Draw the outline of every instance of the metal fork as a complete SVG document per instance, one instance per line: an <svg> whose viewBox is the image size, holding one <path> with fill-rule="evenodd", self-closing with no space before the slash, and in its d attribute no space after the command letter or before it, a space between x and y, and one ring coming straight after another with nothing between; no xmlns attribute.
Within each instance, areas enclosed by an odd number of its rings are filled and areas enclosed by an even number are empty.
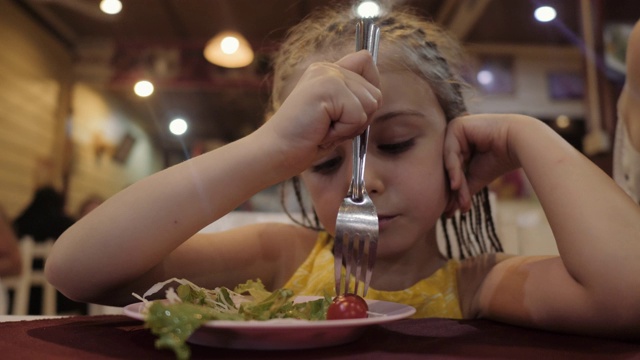
<svg viewBox="0 0 640 360"><path fill-rule="evenodd" d="M336 233L334 247L335 265L335 279L336 295L349 293L358 294L359 284L363 282L362 296L364 297L367 293L375 260L379 232L377 211L365 188L364 181L364 170L369 128L367 128L363 133L353 139L353 149L352 180L347 194L340 206L336 223ZM371 19L362 19L356 25L356 51L363 49L369 50L375 62L377 61L378 46L380 34L379 28ZM356 277L353 291L349 291L352 274ZM345 267L344 278L342 271L343 263Z"/></svg>

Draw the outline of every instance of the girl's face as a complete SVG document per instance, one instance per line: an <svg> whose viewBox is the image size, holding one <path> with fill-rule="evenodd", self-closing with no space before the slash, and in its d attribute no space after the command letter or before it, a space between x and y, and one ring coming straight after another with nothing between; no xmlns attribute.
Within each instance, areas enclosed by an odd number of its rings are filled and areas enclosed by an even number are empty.
<svg viewBox="0 0 640 360"><path fill-rule="evenodd" d="M443 163L443 145L446 123L444 113L430 87L425 81L408 71L381 72L382 107L373 115L365 167L365 187L377 209L380 229L378 248L378 257L399 255L409 250L420 241L435 241L435 226L447 203L448 189ZM301 176L308 190L320 220L329 233L335 234L335 224L339 207L346 194L351 180L352 148L351 140L341 144L330 154L316 161L312 167L304 172Z"/></svg>

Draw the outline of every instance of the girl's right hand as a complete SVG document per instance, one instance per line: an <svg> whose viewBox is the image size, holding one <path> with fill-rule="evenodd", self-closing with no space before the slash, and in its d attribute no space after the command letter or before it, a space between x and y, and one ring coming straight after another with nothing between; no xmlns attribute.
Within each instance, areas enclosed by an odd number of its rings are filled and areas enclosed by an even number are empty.
<svg viewBox="0 0 640 360"><path fill-rule="evenodd" d="M356 136L364 131L371 121L371 115L379 108L382 98L379 88L379 74L371 56L367 51L363 50L346 56L334 63L319 62L311 64L302 74L282 105L259 131L270 131L269 135L279 148L284 162L295 176L310 166L314 160L328 153L340 143Z"/></svg>

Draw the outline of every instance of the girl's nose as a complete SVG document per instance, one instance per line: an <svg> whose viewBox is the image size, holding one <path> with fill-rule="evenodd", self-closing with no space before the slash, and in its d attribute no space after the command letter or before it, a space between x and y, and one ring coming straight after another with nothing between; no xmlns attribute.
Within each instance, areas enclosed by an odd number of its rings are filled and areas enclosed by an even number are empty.
<svg viewBox="0 0 640 360"><path fill-rule="evenodd" d="M380 193L384 191L384 182L382 177L379 171L379 167L376 167L375 160L371 160L367 159L365 163L365 169L364 178L365 186L367 193L372 194Z"/></svg>

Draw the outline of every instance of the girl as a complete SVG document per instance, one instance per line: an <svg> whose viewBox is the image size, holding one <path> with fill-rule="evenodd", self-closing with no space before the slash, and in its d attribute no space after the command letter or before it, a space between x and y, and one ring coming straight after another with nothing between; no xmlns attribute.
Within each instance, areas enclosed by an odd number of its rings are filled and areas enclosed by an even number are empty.
<svg viewBox="0 0 640 360"><path fill-rule="evenodd" d="M418 308L417 317L487 318L525 326L575 333L622 337L638 336L640 319L640 221L640 208L606 175L539 120L520 115L466 115L456 63L458 46L434 25L407 12L391 11L377 19L382 34L377 68L367 51L353 53L355 16L347 8L320 12L293 29L276 58L271 118L257 131L231 144L179 164L140 181L105 202L60 237L46 265L47 278L66 295L77 300L121 305L132 302L131 292L143 292L156 282L182 276L204 287L230 286L259 277L268 288L290 287L298 294L322 295L333 291L332 237L339 205L347 192L351 173L351 139L371 124L365 183L378 211L380 228L378 256L368 297L406 303ZM519 257L493 253L501 247L493 240L483 188L500 174L522 166L544 208L558 243L560 257ZM322 231L296 225L259 224L214 234L197 231L237 207L258 191L298 175L309 192ZM450 260L438 251L436 225L443 214L465 213L472 208L478 214L454 218L463 260ZM467 242L473 232L482 240L476 244ZM481 232L475 223L483 221L487 224Z"/></svg>

